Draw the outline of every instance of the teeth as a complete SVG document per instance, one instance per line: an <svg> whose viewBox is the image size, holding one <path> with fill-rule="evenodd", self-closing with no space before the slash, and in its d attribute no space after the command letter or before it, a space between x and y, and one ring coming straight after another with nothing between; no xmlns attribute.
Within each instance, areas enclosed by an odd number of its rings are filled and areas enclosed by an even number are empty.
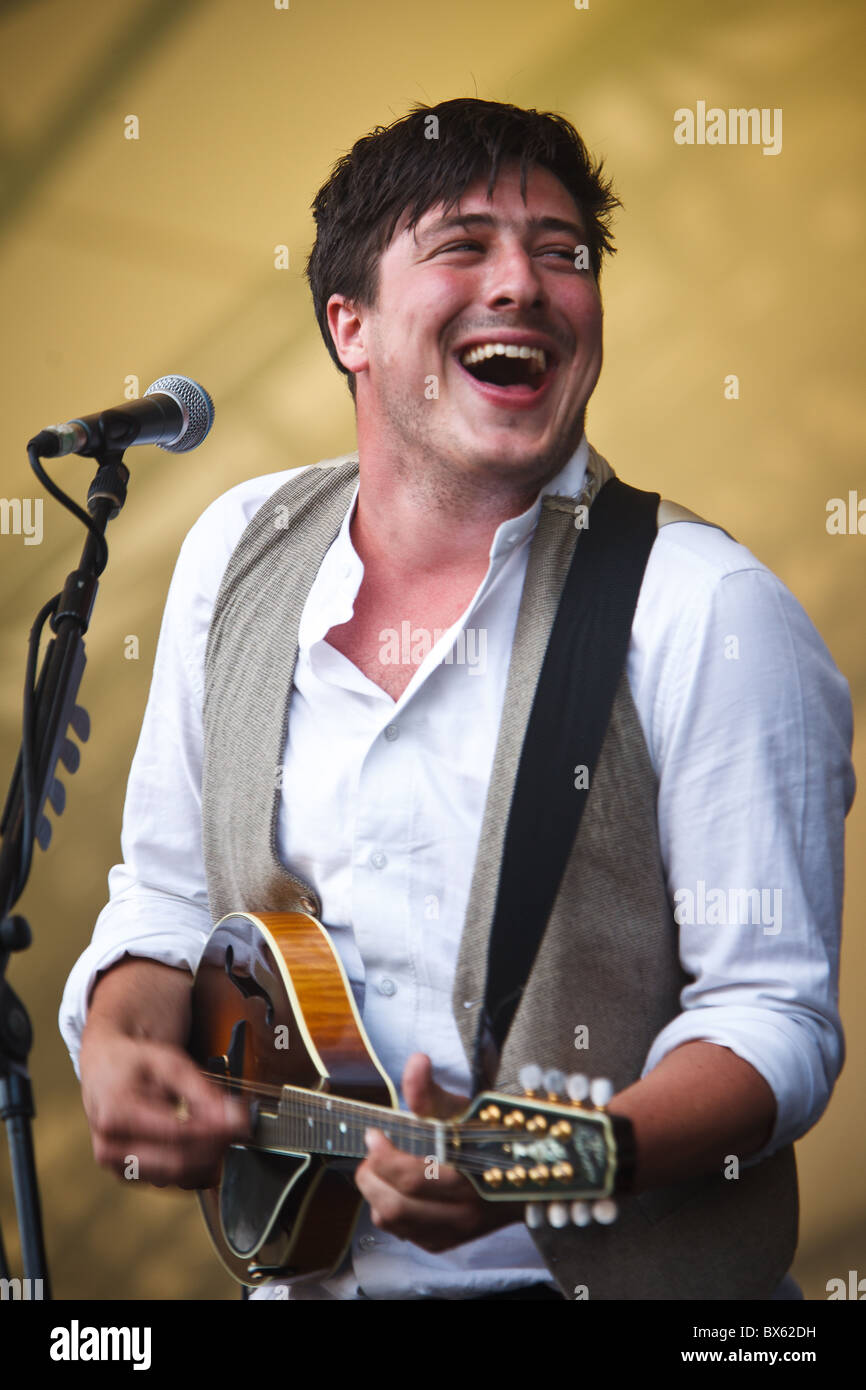
<svg viewBox="0 0 866 1390"><path fill-rule="evenodd" d="M460 359L463 365L470 366L492 357L504 355L511 358L521 358L529 361L531 372L544 372L547 366L547 353L542 349L523 345L507 344L496 342L476 346L468 349L462 353Z"/></svg>

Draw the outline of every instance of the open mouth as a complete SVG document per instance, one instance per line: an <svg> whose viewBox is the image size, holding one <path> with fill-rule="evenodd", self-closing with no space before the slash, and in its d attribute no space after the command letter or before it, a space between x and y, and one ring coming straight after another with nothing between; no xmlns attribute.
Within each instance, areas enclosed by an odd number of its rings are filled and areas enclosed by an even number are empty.
<svg viewBox="0 0 866 1390"><path fill-rule="evenodd" d="M470 346L456 354L460 366L478 383L515 400L530 400L538 396L548 384L556 365L551 354L539 347L492 342Z"/></svg>

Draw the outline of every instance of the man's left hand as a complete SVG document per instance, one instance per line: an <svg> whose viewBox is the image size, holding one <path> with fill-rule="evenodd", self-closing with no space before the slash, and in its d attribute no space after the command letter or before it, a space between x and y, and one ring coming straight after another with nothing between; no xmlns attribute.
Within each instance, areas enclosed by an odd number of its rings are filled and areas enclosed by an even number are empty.
<svg viewBox="0 0 866 1390"><path fill-rule="evenodd" d="M368 1156L356 1171L356 1184L369 1204L373 1224L388 1233L411 1242L431 1253L440 1253L523 1218L522 1205L485 1203L469 1181L450 1165L436 1163L432 1154L421 1158L397 1150L379 1130L369 1130L366 1135ZM444 1090L433 1081L430 1057L417 1052L408 1059L403 1076L403 1092L407 1105L415 1115L440 1119L449 1119L467 1109L468 1099Z"/></svg>

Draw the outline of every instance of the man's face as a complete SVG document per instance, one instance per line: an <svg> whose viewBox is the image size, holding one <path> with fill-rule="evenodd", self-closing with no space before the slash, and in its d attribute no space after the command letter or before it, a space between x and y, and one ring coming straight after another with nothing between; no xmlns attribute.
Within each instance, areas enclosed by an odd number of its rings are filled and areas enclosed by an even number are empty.
<svg viewBox="0 0 866 1390"><path fill-rule="evenodd" d="M485 179L469 187L457 207L445 214L441 205L430 208L411 233L400 224L380 260L376 307L333 311L332 326L343 323L343 363L356 372L359 440L362 449L389 448L408 464L433 456L448 468L465 472L507 474L526 483L554 475L576 448L582 433L585 407L596 383L602 362L602 308L593 272L575 266L576 249L585 242L582 219L573 199L552 172L537 166L529 171L525 204L520 193L519 165L505 165L488 200Z"/></svg>

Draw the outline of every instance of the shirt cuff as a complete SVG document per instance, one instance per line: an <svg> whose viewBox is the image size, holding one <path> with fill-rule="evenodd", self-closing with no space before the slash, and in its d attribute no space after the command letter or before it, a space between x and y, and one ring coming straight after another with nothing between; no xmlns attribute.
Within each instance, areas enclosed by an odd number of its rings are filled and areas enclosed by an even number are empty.
<svg viewBox="0 0 866 1390"><path fill-rule="evenodd" d="M166 928L124 933L122 911L113 914L110 931L95 931L93 940L74 964L66 983L58 1017L59 1028L68 1050L76 1075L80 1081L79 1056L91 993L99 975L126 955L151 959L167 965L195 972L211 928L210 916L187 904L177 904L170 930Z"/></svg>

